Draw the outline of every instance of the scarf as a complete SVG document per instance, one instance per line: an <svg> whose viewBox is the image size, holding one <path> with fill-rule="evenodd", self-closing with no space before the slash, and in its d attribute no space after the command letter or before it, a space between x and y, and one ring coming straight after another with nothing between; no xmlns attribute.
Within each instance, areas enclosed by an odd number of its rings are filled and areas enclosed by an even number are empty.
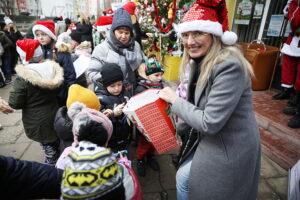
<svg viewBox="0 0 300 200"><path fill-rule="evenodd" d="M109 44L115 52L125 57L127 69L130 69L131 71L135 71L137 67L137 59L136 55L134 51L135 41L134 37L131 37L129 41L125 44L124 44L118 40L117 39L113 31L110 31L108 35L107 36L107 40Z"/></svg>
<svg viewBox="0 0 300 200"><path fill-rule="evenodd" d="M163 84L162 82L158 83L154 83L148 80L140 80L138 83L138 85L140 85L147 89L152 88L157 88L161 89L163 88Z"/></svg>

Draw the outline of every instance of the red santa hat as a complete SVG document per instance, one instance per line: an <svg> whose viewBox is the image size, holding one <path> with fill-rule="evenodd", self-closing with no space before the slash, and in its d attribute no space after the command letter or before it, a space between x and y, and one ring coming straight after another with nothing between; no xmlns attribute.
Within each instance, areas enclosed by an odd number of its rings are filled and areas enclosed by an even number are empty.
<svg viewBox="0 0 300 200"><path fill-rule="evenodd" d="M179 36L182 33L192 31L201 31L209 33L221 37L222 42L225 44L230 45L234 44L237 40L237 35L233 32L229 31L227 11L225 0L209 0L211 1L203 0L199 0L194 3L189 11L185 15L181 23L178 28Z"/></svg>
<svg viewBox="0 0 300 200"><path fill-rule="evenodd" d="M123 7L130 15L134 15L135 14L136 4L133 2L130 2L126 3Z"/></svg>
<svg viewBox="0 0 300 200"><path fill-rule="evenodd" d="M114 12L111 8L107 8L109 9L106 9L106 15L109 16L113 16Z"/></svg>
<svg viewBox="0 0 300 200"><path fill-rule="evenodd" d="M22 40L17 40L16 44L17 46L17 51L19 54L22 60L23 64L28 64L28 61L34 57L38 57L43 55L43 54L39 41L34 39L26 39Z"/></svg>
<svg viewBox="0 0 300 200"><path fill-rule="evenodd" d="M111 16L101 16L100 18L99 16L97 23L95 25L98 31L108 31L111 27L113 21L113 17Z"/></svg>
<svg viewBox="0 0 300 200"><path fill-rule="evenodd" d="M36 37L35 31L39 30L45 33L50 37L55 40L58 38L56 38L55 29L55 23L52 21L36 21L36 24L34 25L32 30L35 37Z"/></svg>

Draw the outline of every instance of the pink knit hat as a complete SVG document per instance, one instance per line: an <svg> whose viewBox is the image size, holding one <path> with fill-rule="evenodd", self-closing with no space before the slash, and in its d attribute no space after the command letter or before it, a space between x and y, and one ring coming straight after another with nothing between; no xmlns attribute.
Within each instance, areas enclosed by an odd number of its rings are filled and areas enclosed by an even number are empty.
<svg viewBox="0 0 300 200"><path fill-rule="evenodd" d="M107 139L106 144L110 140L113 130L113 126L111 120L108 118L102 113L94 109L86 108L85 104L78 102L74 102L70 107L68 111L68 116L72 119L73 123L73 129L74 141L72 145L74 148L78 142L78 133L81 126L89 126L89 123L91 120L100 123L107 132ZM99 134L101 134L100 131Z"/></svg>

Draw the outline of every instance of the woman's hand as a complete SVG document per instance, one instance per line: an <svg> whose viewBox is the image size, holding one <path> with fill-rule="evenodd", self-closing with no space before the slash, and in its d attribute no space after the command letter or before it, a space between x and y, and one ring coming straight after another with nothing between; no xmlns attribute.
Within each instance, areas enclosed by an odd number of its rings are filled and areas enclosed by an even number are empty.
<svg viewBox="0 0 300 200"><path fill-rule="evenodd" d="M173 104L177 98L179 98L175 92L176 91L173 91L170 87L166 87L160 91L159 94L159 98L163 99L164 100L169 103Z"/></svg>
<svg viewBox="0 0 300 200"><path fill-rule="evenodd" d="M0 99L0 111L4 113L5 114L13 113L14 111L7 103L7 102L2 99Z"/></svg>

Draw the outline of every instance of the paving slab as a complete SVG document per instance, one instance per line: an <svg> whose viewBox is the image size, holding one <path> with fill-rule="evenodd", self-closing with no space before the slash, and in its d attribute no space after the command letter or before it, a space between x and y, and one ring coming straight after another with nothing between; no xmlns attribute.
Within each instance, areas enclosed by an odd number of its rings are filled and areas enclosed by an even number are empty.
<svg viewBox="0 0 300 200"><path fill-rule="evenodd" d="M18 112L15 112L8 115L4 114L1 111L0 114L0 124L4 127L9 126L13 126L19 124L21 124L22 113Z"/></svg>
<svg viewBox="0 0 300 200"><path fill-rule="evenodd" d="M273 191L274 191L279 195L281 200L283 200L287 199L288 187L288 178L286 177L282 177L278 178L270 178L266 179L267 183L272 187Z"/></svg>
<svg viewBox="0 0 300 200"><path fill-rule="evenodd" d="M31 143L22 143L20 144L1 144L0 147L0 154L6 156L10 156L16 158L20 158L24 153L30 144Z"/></svg>
<svg viewBox="0 0 300 200"><path fill-rule="evenodd" d="M161 200L161 194L159 193L143 193L143 200Z"/></svg>
<svg viewBox="0 0 300 200"><path fill-rule="evenodd" d="M160 164L161 168L160 173L160 179L161 183L165 189L175 189L176 191L176 170L172 162L170 155L163 155L158 157L158 160Z"/></svg>
<svg viewBox="0 0 300 200"><path fill-rule="evenodd" d="M17 144L21 143L25 143L32 142L32 140L27 137L24 131L23 131L19 138L17 139L15 143Z"/></svg>
<svg viewBox="0 0 300 200"><path fill-rule="evenodd" d="M288 175L288 172L284 169L282 168L277 164L271 160L264 154L262 154L261 165L261 169L260 174L261 178L279 177L286 176Z"/></svg>
<svg viewBox="0 0 300 200"><path fill-rule="evenodd" d="M24 160L40 162L42 163L44 160L44 153L42 149L42 148L38 142L31 142L31 143L28 147L25 152L22 156L21 159Z"/></svg>
<svg viewBox="0 0 300 200"><path fill-rule="evenodd" d="M143 192L150 193L160 192L164 190L162 188L163 186L166 190L171 189L176 189L176 183L175 178L176 170L172 163L170 156L171 155L165 154L167 155L157 155L156 158L158 162L160 165L160 172L155 171L151 169L147 164L146 167L146 176L144 177L138 177L141 184L141 186L143 190ZM135 172L137 172L136 167L136 158L133 162L133 168Z"/></svg>
<svg viewBox="0 0 300 200"><path fill-rule="evenodd" d="M259 184L257 200L281 200L279 196L275 193L265 180L263 180L261 179Z"/></svg>
<svg viewBox="0 0 300 200"><path fill-rule="evenodd" d="M18 126L5 127L4 126L2 130L0 130L0 144L4 144L15 143L16 140L22 135L23 131L23 126L21 125L16 125Z"/></svg>

